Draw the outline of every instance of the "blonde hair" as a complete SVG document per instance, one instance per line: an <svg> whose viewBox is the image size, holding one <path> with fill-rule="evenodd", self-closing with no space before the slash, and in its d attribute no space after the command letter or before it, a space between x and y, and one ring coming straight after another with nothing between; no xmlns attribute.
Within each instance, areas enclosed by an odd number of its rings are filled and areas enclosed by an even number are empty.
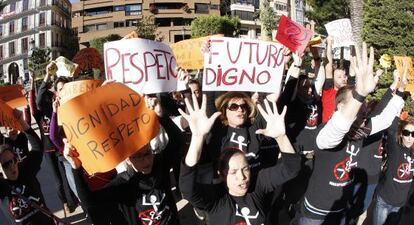
<svg viewBox="0 0 414 225"><path fill-rule="evenodd" d="M221 112L221 114L220 118L223 124L228 125L228 122L226 114L226 110L228 106L228 103L233 99L243 99L246 103L248 106L247 114L248 118L247 122L248 121L251 125L253 123L257 114L257 111L256 106L248 95L242 92L228 92L220 96L215 100L215 104L217 111Z"/></svg>

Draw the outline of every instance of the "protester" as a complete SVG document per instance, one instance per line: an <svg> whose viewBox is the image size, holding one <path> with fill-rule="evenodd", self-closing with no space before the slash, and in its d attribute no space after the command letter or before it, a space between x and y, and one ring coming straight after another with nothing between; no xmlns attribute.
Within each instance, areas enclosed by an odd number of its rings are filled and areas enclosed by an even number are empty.
<svg viewBox="0 0 414 225"><path fill-rule="evenodd" d="M188 120L192 134L192 138L189 149L184 162L181 167L180 184L183 195L187 199L196 207L207 211L209 216L209 222L212 224L237 224L241 223L256 224L263 224L266 219L265 199L266 193L272 192L277 186L294 177L299 169L299 158L295 153L285 133L284 124L284 116L286 112L286 107L280 115L277 112L276 102L273 102L273 111L266 100L266 104L267 113L259 106L261 112L267 123L266 129L257 130L256 132L273 138L278 142L282 155L282 161L277 165L260 171L255 184L250 174L250 167L244 152L236 148L232 148L223 150L219 159L218 168L221 177L226 184L228 192L223 197L213 192L214 198L206 197L211 195L204 194L195 184L197 167L203 147L204 141L211 129L215 120L221 113L217 112L209 118L206 115L206 95L200 108L198 104L194 95L192 107L186 99L189 115L180 110L180 113ZM230 119L229 124L237 122Z"/></svg>

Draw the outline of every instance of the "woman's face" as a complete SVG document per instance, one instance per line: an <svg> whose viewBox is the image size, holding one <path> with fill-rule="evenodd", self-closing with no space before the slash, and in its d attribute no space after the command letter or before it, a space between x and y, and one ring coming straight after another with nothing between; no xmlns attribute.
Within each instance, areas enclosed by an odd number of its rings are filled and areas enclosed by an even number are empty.
<svg viewBox="0 0 414 225"><path fill-rule="evenodd" d="M402 138L402 142L405 147L410 148L413 146L414 140L414 125L412 124L407 124L403 129L402 133L401 134Z"/></svg>
<svg viewBox="0 0 414 225"><path fill-rule="evenodd" d="M249 186L250 176L250 168L245 156L241 153L237 153L230 158L229 163L229 168L226 175L226 182L229 192L232 196L244 196L247 192Z"/></svg>
<svg viewBox="0 0 414 225"><path fill-rule="evenodd" d="M228 102L226 110L226 117L228 121L229 126L232 127L238 127L242 126L245 122L247 118L248 105L244 99L240 98L233 98Z"/></svg>

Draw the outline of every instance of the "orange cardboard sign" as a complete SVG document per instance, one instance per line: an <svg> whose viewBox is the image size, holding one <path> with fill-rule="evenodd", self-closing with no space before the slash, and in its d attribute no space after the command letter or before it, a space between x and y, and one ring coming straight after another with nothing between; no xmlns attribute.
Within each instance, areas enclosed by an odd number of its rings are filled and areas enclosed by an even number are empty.
<svg viewBox="0 0 414 225"><path fill-rule="evenodd" d="M92 91L98 87L100 87L103 82L102 80L80 80L78 81L70 82L66 83L62 89L59 93L60 100L60 104L62 105L71 99L89 91Z"/></svg>
<svg viewBox="0 0 414 225"><path fill-rule="evenodd" d="M3 127L8 127L12 128L16 130L23 131L23 129L19 121L14 114L14 112L12 108L7 104L4 101L0 100L0 126Z"/></svg>
<svg viewBox="0 0 414 225"><path fill-rule="evenodd" d="M23 87L20 85L8 85L6 86L1 86L0 89L0 99L8 104L11 108L15 108L25 106L28 104L26 99L23 94Z"/></svg>
<svg viewBox="0 0 414 225"><path fill-rule="evenodd" d="M147 108L143 97L125 85L120 83L115 83L102 86L97 88L92 91L87 92L68 101L59 108L58 113L58 117L61 121L68 141L76 148L80 156L79 157L85 170L90 174L109 171L114 168L121 162L150 142L151 139L158 133L159 125L157 117L155 113Z"/></svg>
<svg viewBox="0 0 414 225"><path fill-rule="evenodd" d="M403 75L403 68L404 62L406 63L408 71L407 76L408 83L405 90L411 92L411 95L414 96L414 72L413 61L411 57L398 56L394 56L394 58L395 64L401 76Z"/></svg>
<svg viewBox="0 0 414 225"><path fill-rule="evenodd" d="M223 35L212 35L214 36L209 36L193 39L184 40L170 45L176 59L176 65L185 69L202 69L204 65L204 57L201 51L204 43L211 37L223 37Z"/></svg>

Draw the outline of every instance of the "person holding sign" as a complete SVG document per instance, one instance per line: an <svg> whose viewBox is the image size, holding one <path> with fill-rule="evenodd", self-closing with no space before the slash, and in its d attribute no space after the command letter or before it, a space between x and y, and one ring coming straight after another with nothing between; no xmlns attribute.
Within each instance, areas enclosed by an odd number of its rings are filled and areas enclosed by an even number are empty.
<svg viewBox="0 0 414 225"><path fill-rule="evenodd" d="M208 212L209 220L210 224L222 224L226 225L235 224L246 224L257 225L266 223L266 215L269 211L265 209L266 201L266 194L270 193L278 186L290 179L295 177L300 167L300 157L296 154L285 133L284 118L286 111L286 106L281 114L277 113L276 101L272 102L273 110L267 100L265 101L266 111L260 106L257 107L267 122L266 128L257 130L256 133L265 135L276 140L282 153L282 157L281 162L274 166L264 169L260 171L255 182L251 175L250 166L244 152L236 148L230 148L223 150L219 157L218 166L218 171L222 180L224 181L226 190L224 195L219 194L219 192L207 193L196 185L196 176L199 166L200 157L204 142L212 128L214 121L220 116L221 112L216 112L209 119L206 114L206 98L205 94L200 108L193 94L193 104L192 106L186 98L186 103L189 113L180 112L184 118L188 121L192 134L190 146L184 161L181 166L180 183L181 190L185 199L189 200L192 205ZM229 123L235 122L230 119Z"/></svg>
<svg viewBox="0 0 414 225"><path fill-rule="evenodd" d="M32 128L24 120L21 112L16 110L16 114L18 114L19 121L28 140L31 146L31 150L23 162L18 162L17 157L13 150L13 147L9 145L0 145L0 171L3 175L3 177L0 181L0 197L1 207L10 214L16 224L50 225L55 225L54 220L42 212L44 211L48 211L45 205L45 201L41 190L39 181L37 180L36 175L40 169L43 156L43 147L39 138Z"/></svg>
<svg viewBox="0 0 414 225"><path fill-rule="evenodd" d="M104 188L93 192L89 190L83 178L82 163L79 159L79 154L77 150L66 141L65 146L65 156L72 166L77 188L82 204L88 207L109 203L109 204L118 203L122 209L123 217L122 219L130 224L153 224L168 225L178 224L178 215L175 202L172 195L169 173L170 169L175 162L180 160L180 148L185 146L184 140L178 127L167 117L159 117L159 121L168 136L169 141L168 144L164 143L152 144L149 143L127 158L126 162L128 166L126 171L119 174ZM166 146L164 150L153 149L149 146ZM160 112L158 106L153 106L155 112ZM156 137L152 140L164 140ZM153 152L161 152L156 154Z"/></svg>

